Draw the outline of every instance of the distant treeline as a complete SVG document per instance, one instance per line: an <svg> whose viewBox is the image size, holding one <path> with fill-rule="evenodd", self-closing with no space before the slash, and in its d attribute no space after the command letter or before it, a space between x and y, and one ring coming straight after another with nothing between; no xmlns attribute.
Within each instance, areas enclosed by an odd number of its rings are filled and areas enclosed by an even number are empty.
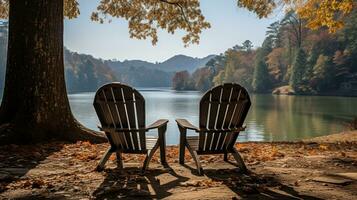
<svg viewBox="0 0 357 200"><path fill-rule="evenodd" d="M327 29L312 30L305 28L305 21L301 19L292 11L285 15L283 19L271 24L268 28L265 39L261 47L257 49L252 49L252 43L248 40L241 45L237 45L218 56L210 60L205 67L201 68L190 74L186 71L177 72L174 76L173 81L173 88L179 90L200 90L204 91L215 85L227 82L236 82L242 85L251 91L262 93L275 92L273 93L289 92L299 94L319 94L342 95L357 95L357 12L355 11L346 20L343 28L335 33L329 33Z"/></svg>
<svg viewBox="0 0 357 200"><path fill-rule="evenodd" d="M210 55L203 58L195 58L183 55L176 55L160 63L152 63L140 60L127 60L123 61L111 60L102 60L89 55L73 52L65 48L64 55L65 74L67 90L68 93L85 92L94 92L102 85L109 82L118 81L137 87L170 87L172 84L172 77L176 71L187 70L191 72L200 67L204 66L214 55ZM6 22L0 21L0 95L2 94L4 86L6 66L8 32L8 23Z"/></svg>

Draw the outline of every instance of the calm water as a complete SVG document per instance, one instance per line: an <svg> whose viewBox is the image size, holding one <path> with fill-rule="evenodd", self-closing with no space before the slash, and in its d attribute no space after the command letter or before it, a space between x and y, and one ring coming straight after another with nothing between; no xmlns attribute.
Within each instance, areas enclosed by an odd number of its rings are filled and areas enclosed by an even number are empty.
<svg viewBox="0 0 357 200"><path fill-rule="evenodd" d="M307 138L335 133L344 130L344 123L352 120L353 116L357 116L357 98L345 97L294 96L253 95L251 95L252 105L245 123L248 129L240 135L238 141L272 141L291 140ZM160 118L165 118L170 120L167 131L167 144L177 144L179 140L179 133L175 122L175 118L186 118L194 124L198 125L199 116L198 109L199 103L202 93L196 92L178 92L166 89L142 89L141 92L145 98L146 102L146 114L147 124L151 123ZM94 93L69 94L72 111L78 120L88 127L97 130L97 125L99 121L92 105ZM154 130L147 134L157 134ZM191 136L196 133L190 132Z"/></svg>

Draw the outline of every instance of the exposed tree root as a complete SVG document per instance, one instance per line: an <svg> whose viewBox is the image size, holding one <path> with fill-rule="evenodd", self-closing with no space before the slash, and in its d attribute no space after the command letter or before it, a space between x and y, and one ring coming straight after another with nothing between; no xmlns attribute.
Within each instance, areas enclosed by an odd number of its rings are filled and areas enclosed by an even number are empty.
<svg viewBox="0 0 357 200"><path fill-rule="evenodd" d="M106 142L108 141L105 135L101 132L95 131L87 128L82 125L78 122L75 122L75 127L73 131L67 134L63 134L65 140L68 141L74 142L79 141L85 141L83 140L89 141L92 143L101 143Z"/></svg>

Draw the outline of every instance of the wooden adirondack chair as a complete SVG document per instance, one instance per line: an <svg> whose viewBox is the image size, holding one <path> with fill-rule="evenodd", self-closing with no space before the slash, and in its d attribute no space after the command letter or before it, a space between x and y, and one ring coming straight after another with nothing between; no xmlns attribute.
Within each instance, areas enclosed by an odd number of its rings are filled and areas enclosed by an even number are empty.
<svg viewBox="0 0 357 200"><path fill-rule="evenodd" d="M198 155L209 154L224 154L224 160L228 161L227 153L232 153L240 168L244 173L247 170L243 160L234 146L240 131L244 131L243 123L251 104L250 98L246 89L237 84L225 84L213 88L205 93L200 102L199 113L199 128L193 125L185 119L176 119L180 133L180 151L179 160L180 164L184 164L185 151L185 147L187 147L195 162L197 167L198 172L201 176L203 172ZM187 129L196 131L200 135L196 136L186 136Z"/></svg>
<svg viewBox="0 0 357 200"><path fill-rule="evenodd" d="M120 83L111 83L101 87L96 93L93 104L101 124L100 130L104 131L111 146L106 152L97 166L98 171L103 170L106 162L112 153L116 152L117 161L119 169L123 167L122 157L121 153L145 154L147 155L142 168L143 173L147 169L149 162L157 149L160 147L160 155L161 163L166 166L165 151L165 134L168 120L164 119L161 119L146 127L145 124L145 101L142 95L138 91L131 87ZM158 138L154 137L147 137L146 132L151 129L158 129Z"/></svg>

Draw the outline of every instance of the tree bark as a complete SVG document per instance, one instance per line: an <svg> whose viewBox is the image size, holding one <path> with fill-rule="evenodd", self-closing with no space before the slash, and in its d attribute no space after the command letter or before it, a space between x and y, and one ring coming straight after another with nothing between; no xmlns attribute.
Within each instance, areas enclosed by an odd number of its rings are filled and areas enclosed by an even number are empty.
<svg viewBox="0 0 357 200"><path fill-rule="evenodd" d="M10 0L9 25L9 37L6 76L4 92L0 110L0 143L6 143L10 142L21 143L25 143L43 141L54 138L74 141L77 140L89 140L95 142L102 142L106 139L101 135L97 135L95 132L85 128L76 121L71 112L65 86L63 52L63 0Z"/></svg>

